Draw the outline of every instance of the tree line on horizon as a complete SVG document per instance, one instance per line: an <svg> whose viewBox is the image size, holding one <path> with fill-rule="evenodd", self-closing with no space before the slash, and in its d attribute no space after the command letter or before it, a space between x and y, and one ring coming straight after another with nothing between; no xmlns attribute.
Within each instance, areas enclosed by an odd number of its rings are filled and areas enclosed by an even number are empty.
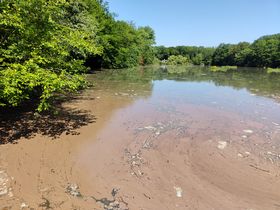
<svg viewBox="0 0 280 210"><path fill-rule="evenodd" d="M221 43L217 48L211 47L181 46L173 47L169 47L159 46L155 47L156 51L156 56L160 61L166 60L168 64L185 64L204 65L227 66L254 67L263 67L280 68L280 34L276 34L263 36L256 40L251 44L247 42L241 42L237 44L229 44Z"/></svg>

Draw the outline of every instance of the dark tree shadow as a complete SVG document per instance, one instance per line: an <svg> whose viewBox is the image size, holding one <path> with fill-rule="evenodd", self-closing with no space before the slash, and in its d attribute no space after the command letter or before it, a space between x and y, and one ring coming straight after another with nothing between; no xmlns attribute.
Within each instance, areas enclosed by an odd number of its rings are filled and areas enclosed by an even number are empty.
<svg viewBox="0 0 280 210"><path fill-rule="evenodd" d="M61 100L55 108L55 111L47 112L40 114L34 113L34 105L26 105L23 107L0 110L0 144L11 143L15 143L22 137L26 138L30 138L38 134L50 137L54 139L59 137L60 135L64 133L67 135L79 135L78 129L91 123L97 122L95 116L89 113L89 111L72 108L66 108L61 106Z"/></svg>

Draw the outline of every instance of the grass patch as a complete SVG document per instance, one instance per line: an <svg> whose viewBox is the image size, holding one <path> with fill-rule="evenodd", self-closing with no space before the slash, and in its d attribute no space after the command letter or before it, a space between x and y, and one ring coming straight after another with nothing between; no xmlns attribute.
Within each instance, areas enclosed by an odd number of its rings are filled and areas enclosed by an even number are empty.
<svg viewBox="0 0 280 210"><path fill-rule="evenodd" d="M211 71L216 72L226 72L230 70L236 70L237 68L237 66L211 66L210 69Z"/></svg>
<svg viewBox="0 0 280 210"><path fill-rule="evenodd" d="M267 68L267 73L280 73L280 68Z"/></svg>

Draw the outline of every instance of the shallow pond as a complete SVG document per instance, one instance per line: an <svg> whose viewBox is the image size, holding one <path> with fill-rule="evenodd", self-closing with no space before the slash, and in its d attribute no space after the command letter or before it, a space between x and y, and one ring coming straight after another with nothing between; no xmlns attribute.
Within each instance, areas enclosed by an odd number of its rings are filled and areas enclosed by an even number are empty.
<svg viewBox="0 0 280 210"><path fill-rule="evenodd" d="M101 103L106 113L110 113L103 126L96 135L96 139L81 149L81 162L85 168L92 168L93 177L102 177L108 188L113 188L114 183L122 189L124 193L131 202L132 209L185 209L274 209L280 206L277 202L280 198L279 183L280 167L280 75L266 73L264 69L248 68L242 68L225 72L213 72L206 67L161 67L157 66L122 70L108 70L89 75L88 79L94 82L94 87L86 92L85 96L90 97L94 95L95 99ZM151 203L144 200L152 198Z"/></svg>

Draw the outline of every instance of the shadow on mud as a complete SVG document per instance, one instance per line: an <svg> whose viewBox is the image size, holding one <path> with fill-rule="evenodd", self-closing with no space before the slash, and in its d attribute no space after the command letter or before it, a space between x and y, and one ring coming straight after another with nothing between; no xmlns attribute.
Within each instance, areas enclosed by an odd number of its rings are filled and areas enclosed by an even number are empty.
<svg viewBox="0 0 280 210"><path fill-rule="evenodd" d="M30 138L38 134L50 137L54 139L59 137L60 135L64 133L67 135L80 135L76 130L91 123L96 122L96 118L86 110L82 110L74 108L68 108L62 107L60 103L55 107L55 111L38 114L34 114L34 107L28 105L19 109L12 109L0 110L0 144L14 143L22 137L26 138Z"/></svg>

